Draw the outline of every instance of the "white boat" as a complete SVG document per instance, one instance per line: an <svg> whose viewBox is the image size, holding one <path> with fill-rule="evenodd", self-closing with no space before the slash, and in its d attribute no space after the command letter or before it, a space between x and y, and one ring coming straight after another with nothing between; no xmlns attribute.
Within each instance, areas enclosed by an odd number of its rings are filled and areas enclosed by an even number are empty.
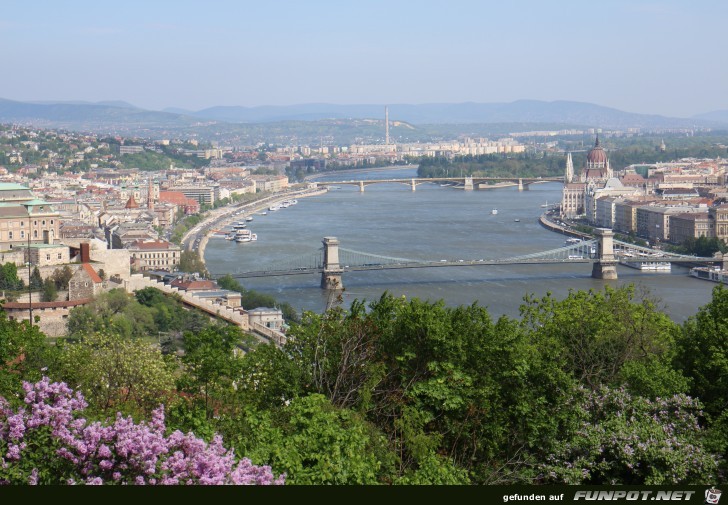
<svg viewBox="0 0 728 505"><path fill-rule="evenodd" d="M545 203L540 206L543 208L547 208L549 205L547 200Z"/></svg>
<svg viewBox="0 0 728 505"><path fill-rule="evenodd" d="M620 263L621 264L628 267L638 269L642 271L667 272L671 272L671 263L664 261L654 261L634 260L630 261L626 260L621 260Z"/></svg>
<svg viewBox="0 0 728 505"><path fill-rule="evenodd" d="M281 207L278 205L272 205L274 206L270 206L268 210L271 211L278 211Z"/></svg>
<svg viewBox="0 0 728 505"><path fill-rule="evenodd" d="M695 267L690 269L690 275L697 278L725 284L728 284L728 270L722 270L716 267Z"/></svg>
<svg viewBox="0 0 728 505"><path fill-rule="evenodd" d="M246 217L245 221L246 219L246 223L247 222L253 221L253 217L251 216L247 216L249 217Z"/></svg>
<svg viewBox="0 0 728 505"><path fill-rule="evenodd" d="M257 235L252 233L250 230L244 229L245 230L240 230L236 232L235 237L235 242L240 243L249 242L257 240Z"/></svg>
<svg viewBox="0 0 728 505"><path fill-rule="evenodd" d="M516 222L520 222L520 219L517 218L513 220Z"/></svg>
<svg viewBox="0 0 728 505"><path fill-rule="evenodd" d="M260 215L265 216L267 215L267 211L264 211L260 213Z"/></svg>
<svg viewBox="0 0 728 505"><path fill-rule="evenodd" d="M567 245L572 245L577 244L581 242L581 239L575 238L570 238L565 241L566 246Z"/></svg>
<svg viewBox="0 0 728 505"><path fill-rule="evenodd" d="M494 208L494 209L491 210L491 214L494 215L498 214L498 210Z"/></svg>

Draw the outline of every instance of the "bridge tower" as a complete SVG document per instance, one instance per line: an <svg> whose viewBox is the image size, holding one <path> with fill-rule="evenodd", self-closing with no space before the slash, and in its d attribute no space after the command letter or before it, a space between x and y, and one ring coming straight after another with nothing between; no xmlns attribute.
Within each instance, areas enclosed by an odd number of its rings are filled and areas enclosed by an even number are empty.
<svg viewBox="0 0 728 505"><path fill-rule="evenodd" d="M324 249L323 268L321 280L321 289L328 289L339 290L343 289L342 276L343 270L339 263L339 249L340 241L335 237L324 237L323 240Z"/></svg>
<svg viewBox="0 0 728 505"><path fill-rule="evenodd" d="M359 191L363 193L364 191L364 183L363 181L359 181Z"/></svg>
<svg viewBox="0 0 728 505"><path fill-rule="evenodd" d="M613 245L613 233L611 229L599 228L595 230L599 239L598 250L598 260L593 264L592 277L598 279L613 280L617 280L617 272L616 268L617 260L615 259Z"/></svg>
<svg viewBox="0 0 728 505"><path fill-rule="evenodd" d="M523 182L521 178L519 178L518 181L518 190L519 192L524 190L524 187Z"/></svg>
<svg viewBox="0 0 728 505"><path fill-rule="evenodd" d="M472 190L474 189L473 178L472 176L466 176L464 180L464 189L467 190Z"/></svg>
<svg viewBox="0 0 728 505"><path fill-rule="evenodd" d="M416 191L416 183L414 177L411 181L411 189L413 192Z"/></svg>

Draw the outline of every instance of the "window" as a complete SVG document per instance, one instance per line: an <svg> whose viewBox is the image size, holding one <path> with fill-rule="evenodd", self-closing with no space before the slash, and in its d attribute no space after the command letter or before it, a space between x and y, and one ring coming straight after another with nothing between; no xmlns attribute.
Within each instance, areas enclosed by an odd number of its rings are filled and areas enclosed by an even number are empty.
<svg viewBox="0 0 728 505"><path fill-rule="evenodd" d="M34 226L37 226L38 222L37 220L34 220Z"/></svg>
<svg viewBox="0 0 728 505"><path fill-rule="evenodd" d="M42 226L45 226L46 225L46 221L44 220L42 220Z"/></svg>
<svg viewBox="0 0 728 505"><path fill-rule="evenodd" d="M21 240L23 238L25 238L25 232L21 230L20 235Z"/></svg>
<svg viewBox="0 0 728 505"><path fill-rule="evenodd" d="M21 221L20 224L21 227L24 227L24 221Z"/></svg>
<svg viewBox="0 0 728 505"><path fill-rule="evenodd" d="M34 230L34 233L33 231L34 238L38 238L38 230Z"/></svg>
<svg viewBox="0 0 728 505"><path fill-rule="evenodd" d="M61 260L62 258L62 253L58 253L57 255L57 259Z"/></svg>
<svg viewBox="0 0 728 505"><path fill-rule="evenodd" d="M51 255L49 254L46 255L46 260L49 261L50 261L51 257Z"/></svg>
<svg viewBox="0 0 728 505"><path fill-rule="evenodd" d="M13 233L14 232L10 231L8 233L8 239L11 240L13 239Z"/></svg>
<svg viewBox="0 0 728 505"><path fill-rule="evenodd" d="M54 225L54 220L50 220L50 225Z"/></svg>

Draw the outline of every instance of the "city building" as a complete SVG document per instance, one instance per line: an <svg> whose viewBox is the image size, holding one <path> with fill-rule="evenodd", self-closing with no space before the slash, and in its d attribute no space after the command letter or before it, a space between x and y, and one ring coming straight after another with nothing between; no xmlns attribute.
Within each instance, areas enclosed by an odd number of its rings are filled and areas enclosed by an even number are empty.
<svg viewBox="0 0 728 505"><path fill-rule="evenodd" d="M7 250L22 245L27 245L29 241L33 243L53 243L59 237L60 215L50 203L36 198L29 188L16 183L0 183L0 250Z"/></svg>
<svg viewBox="0 0 728 505"><path fill-rule="evenodd" d="M140 240L130 244L127 248L131 254L131 268L136 271L159 270L165 270L172 271L177 270L181 257L181 248L175 244L162 240Z"/></svg>

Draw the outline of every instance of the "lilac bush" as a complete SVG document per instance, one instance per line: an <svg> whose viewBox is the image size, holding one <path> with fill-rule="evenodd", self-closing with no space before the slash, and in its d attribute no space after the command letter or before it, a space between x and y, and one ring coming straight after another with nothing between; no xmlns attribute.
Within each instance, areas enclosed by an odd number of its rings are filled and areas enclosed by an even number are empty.
<svg viewBox="0 0 728 505"><path fill-rule="evenodd" d="M577 409L582 420L581 425L573 436L557 444L557 449L543 466L543 482L573 484L623 484L656 485L693 484L715 481L718 460L703 445L704 434L699 422L702 412L700 402L684 394L652 399L631 395L625 390L602 387L596 391L580 390L581 398Z"/></svg>
<svg viewBox="0 0 728 505"><path fill-rule="evenodd" d="M44 377L39 383L24 383L25 405L14 411L5 399L0 396L0 484L112 484L165 485L284 484L285 474L275 478L269 466L255 466L246 458L237 461L232 450L225 449L221 436L215 436L209 444L191 433L186 434L176 431L167 436L163 405L154 411L150 422L135 423L131 418L118 414L113 423L90 422L78 415L88 406L82 394L71 390L65 383L52 382Z"/></svg>

